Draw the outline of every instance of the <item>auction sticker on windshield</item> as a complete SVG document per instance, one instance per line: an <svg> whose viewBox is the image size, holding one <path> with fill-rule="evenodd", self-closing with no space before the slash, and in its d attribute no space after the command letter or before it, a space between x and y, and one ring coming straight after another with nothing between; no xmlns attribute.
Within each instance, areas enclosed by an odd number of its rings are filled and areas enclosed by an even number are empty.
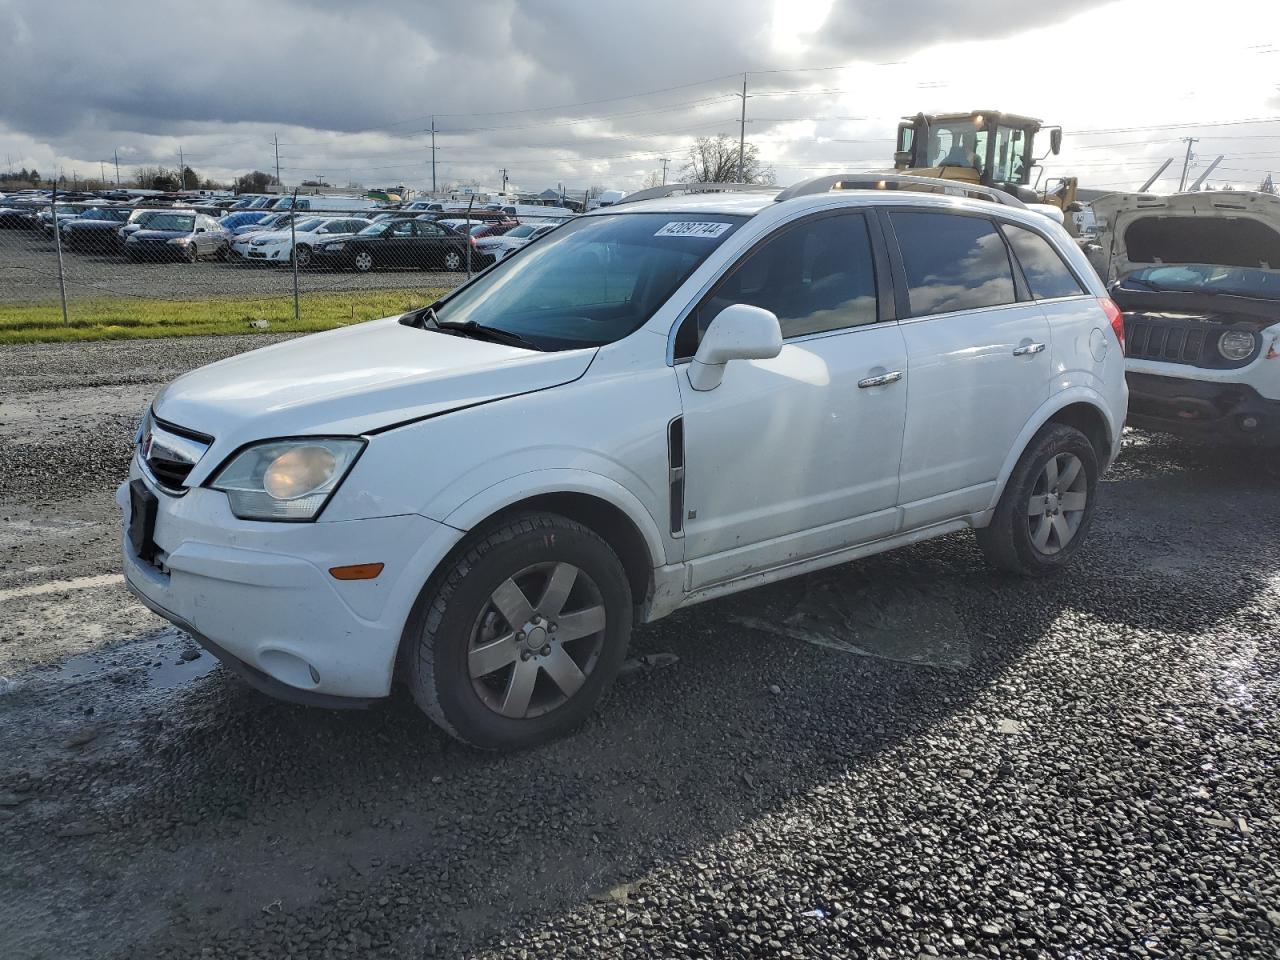
<svg viewBox="0 0 1280 960"><path fill-rule="evenodd" d="M733 224L726 222L698 222L676 221L667 223L656 232L653 236L687 236L703 238L713 238L719 236L730 228Z"/></svg>

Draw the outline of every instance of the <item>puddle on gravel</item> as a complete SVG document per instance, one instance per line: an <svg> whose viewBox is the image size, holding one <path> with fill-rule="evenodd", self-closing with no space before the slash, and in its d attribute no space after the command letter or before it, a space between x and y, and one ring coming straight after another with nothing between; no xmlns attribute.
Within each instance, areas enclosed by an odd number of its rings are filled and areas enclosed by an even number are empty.
<svg viewBox="0 0 1280 960"><path fill-rule="evenodd" d="M145 672L148 689L154 691L166 690L188 683L209 673L218 663L216 658L202 649L194 660L181 660L182 651L190 648L177 640L177 634L146 640L145 645L133 644L92 651L69 658L58 667L39 674L40 678L49 681L79 681L106 677L121 673Z"/></svg>
<svg viewBox="0 0 1280 960"><path fill-rule="evenodd" d="M794 589L770 594L748 613L731 615L730 619L745 626L848 653L912 664L962 669L971 663L970 640L945 587L931 580L928 584L906 580L888 583L881 579L868 579L841 569L805 578L798 594Z"/></svg>

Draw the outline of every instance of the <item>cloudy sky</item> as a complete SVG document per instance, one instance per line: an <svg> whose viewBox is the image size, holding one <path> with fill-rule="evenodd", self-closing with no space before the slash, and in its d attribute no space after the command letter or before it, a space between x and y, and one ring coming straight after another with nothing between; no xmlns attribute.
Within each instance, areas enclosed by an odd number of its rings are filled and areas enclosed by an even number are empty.
<svg viewBox="0 0 1280 960"><path fill-rule="evenodd" d="M1025 113L1065 127L1065 151L1046 163L1047 175L1075 172L1085 187L1137 187L1167 156L1178 158L1160 186L1175 188L1187 137L1196 136L1194 171L1225 153L1211 181L1253 187L1273 168L1280 177L1280 16L1263 0L1218 0L1214 3L1140 0L990 0L980 5L941 0L647 0L469 0L461 5L397 0L214 0L202 4L93 0L0 0L0 163L95 177L117 152L124 177L139 165L176 167L179 149L199 174L225 180L252 169L275 170L273 138L279 136L281 177L287 184L322 175L328 182L431 187L430 119L435 115L438 179L500 183L502 167L520 189L607 187L634 189L668 157L674 179L695 136L738 133L742 73L748 72L747 135L784 184L817 174L889 166L896 120L907 113L983 108Z"/></svg>

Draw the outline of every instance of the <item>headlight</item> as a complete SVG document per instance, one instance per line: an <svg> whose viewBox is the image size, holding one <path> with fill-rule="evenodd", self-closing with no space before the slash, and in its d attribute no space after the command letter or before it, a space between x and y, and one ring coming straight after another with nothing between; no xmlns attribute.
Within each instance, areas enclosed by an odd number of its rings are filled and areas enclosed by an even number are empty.
<svg viewBox="0 0 1280 960"><path fill-rule="evenodd" d="M310 520L315 518L346 475L364 447L364 441L356 438L309 438L264 442L245 449L224 466L209 485L227 494L233 514L242 519L265 520Z"/></svg>
<svg viewBox="0 0 1280 960"><path fill-rule="evenodd" d="M1257 344L1257 338L1252 332L1244 331L1227 331L1220 336L1218 342L1218 350L1223 357L1230 361L1237 361L1245 359L1253 353Z"/></svg>
<svg viewBox="0 0 1280 960"><path fill-rule="evenodd" d="M168 243L183 246L187 245L190 241L190 238L186 237L179 237L177 238L173 238L167 241Z"/></svg>
<svg viewBox="0 0 1280 960"><path fill-rule="evenodd" d="M322 249L325 251L332 252L340 251L345 248L346 244L342 241L337 243L331 243L323 245Z"/></svg>

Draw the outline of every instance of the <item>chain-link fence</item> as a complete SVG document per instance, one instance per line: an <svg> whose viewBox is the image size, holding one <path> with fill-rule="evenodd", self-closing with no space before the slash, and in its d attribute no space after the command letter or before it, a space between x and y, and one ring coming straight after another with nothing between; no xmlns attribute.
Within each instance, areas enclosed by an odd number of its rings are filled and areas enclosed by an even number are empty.
<svg viewBox="0 0 1280 960"><path fill-rule="evenodd" d="M116 202L81 198L15 197L0 199L0 342L193 332L251 332L256 329L316 330L393 314L425 304L572 215L570 210L430 199L390 206L358 197L288 196Z"/></svg>

